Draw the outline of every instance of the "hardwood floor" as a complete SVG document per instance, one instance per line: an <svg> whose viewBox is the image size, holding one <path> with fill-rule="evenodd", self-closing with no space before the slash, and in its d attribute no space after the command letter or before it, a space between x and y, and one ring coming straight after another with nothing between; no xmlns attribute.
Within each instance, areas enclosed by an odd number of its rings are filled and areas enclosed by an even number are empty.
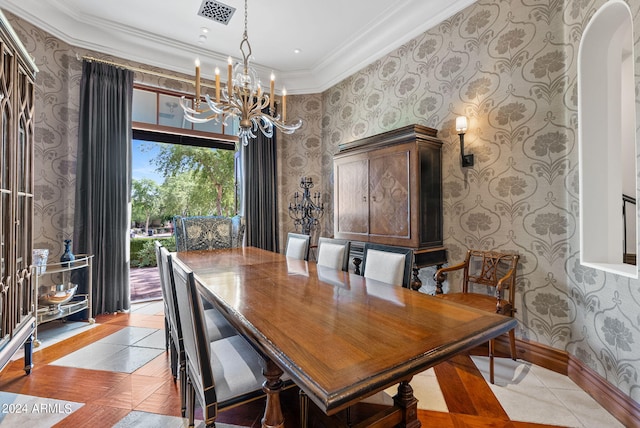
<svg viewBox="0 0 640 428"><path fill-rule="evenodd" d="M178 388L170 374L168 354L164 352L130 373L62 366L51 363L73 352L131 326L152 329L162 329L164 324L162 314L131 313L98 316L96 326L72 337L51 345L34 353L34 368L29 376L24 374L22 359L10 362L0 374L0 392L19 394L85 404L62 418L52 426L59 427L107 427L115 425L132 412L138 412L179 417L180 411ZM419 410L419 417L423 427L507 427L511 428L555 426L513 421L509 417L469 355L461 355L434 368L449 412ZM264 403L258 401L220 413L218 421L244 427L259 427ZM298 395L294 388L283 393L282 401L288 428L298 426ZM376 405L363 405L351 412L356 420ZM309 426L316 427L326 426L319 421L312 420Z"/></svg>

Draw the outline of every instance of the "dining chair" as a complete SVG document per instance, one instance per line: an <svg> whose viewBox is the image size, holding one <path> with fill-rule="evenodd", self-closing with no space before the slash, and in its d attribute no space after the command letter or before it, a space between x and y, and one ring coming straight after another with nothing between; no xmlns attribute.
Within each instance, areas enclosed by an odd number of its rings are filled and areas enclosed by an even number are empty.
<svg viewBox="0 0 640 428"><path fill-rule="evenodd" d="M162 244L158 241L154 241L154 246L155 250L156 260L159 272L161 291L163 298L164 317L165 335L165 352L169 352L171 344L171 326L169 318L169 309L168 307L169 301L166 296L168 295L167 282L164 277L164 271L161 267L162 265L161 250ZM177 373L173 372L174 367L172 365L172 373L175 379Z"/></svg>
<svg viewBox="0 0 640 428"><path fill-rule="evenodd" d="M162 286L163 292L166 288L166 294L162 297L168 302L166 306L169 316L170 346L170 360L171 370L174 380L180 380L181 411L184 416L187 407L186 392L185 352L184 348L182 326L179 315L180 309L177 302L175 280L172 266L173 262L172 256L165 247L159 246L158 250L160 254L158 260L161 273L161 280L166 282ZM204 317L207 337L209 341L212 341L237 335L237 332L218 310L213 307L204 311Z"/></svg>
<svg viewBox="0 0 640 428"><path fill-rule="evenodd" d="M204 423L207 427L214 426L218 411L265 396L261 386L264 380L262 368L265 364L261 357L242 336L237 335L213 341L207 340L202 301L196 286L193 273L177 259L172 262L178 306L184 309L179 312L186 358L187 388L187 414L190 427L194 426L195 399L202 406Z"/></svg>
<svg viewBox="0 0 640 428"><path fill-rule="evenodd" d="M330 267L339 270L348 271L350 245L350 241L347 240L335 239L324 237L320 237L318 241L317 256L317 265L321 266Z"/></svg>
<svg viewBox="0 0 640 428"><path fill-rule="evenodd" d="M462 263L438 269L434 275L435 280L441 282L446 278L446 273L457 271L462 271L462 291L437 295L438 297L468 306L514 318L516 310L515 305L516 277L519 255L493 251L481 251L471 249L467 251L465 259ZM491 339L489 343L490 375L490 383L494 384L494 347L495 339ZM515 328L509 331L510 353L512 359L516 361Z"/></svg>
<svg viewBox="0 0 640 428"><path fill-rule="evenodd" d="M242 246L245 227L243 216L226 217L220 216L199 216L187 217L175 216L174 223L177 251L204 250L226 248L238 247Z"/></svg>
<svg viewBox="0 0 640 428"><path fill-rule="evenodd" d="M310 236L308 235L301 234L289 232L287 236L287 243L286 245L285 256L303 260L308 260L309 256L310 240Z"/></svg>
<svg viewBox="0 0 640 428"><path fill-rule="evenodd" d="M413 266L413 250L404 247L400 247L371 243L365 243L362 267L364 277L395 285L400 285L406 288L410 288L412 270Z"/></svg>

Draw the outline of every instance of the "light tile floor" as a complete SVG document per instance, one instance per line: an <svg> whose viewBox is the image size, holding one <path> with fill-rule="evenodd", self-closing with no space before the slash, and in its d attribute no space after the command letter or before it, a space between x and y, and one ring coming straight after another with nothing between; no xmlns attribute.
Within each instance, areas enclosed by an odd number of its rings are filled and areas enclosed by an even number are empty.
<svg viewBox="0 0 640 428"><path fill-rule="evenodd" d="M119 331L52 362L51 365L56 365L88 369L131 373L165 352L164 332L155 329L136 327L126 327Z"/></svg>
<svg viewBox="0 0 640 428"><path fill-rule="evenodd" d="M529 363L503 358L495 358L495 385L489 385L510 418L517 421L587 428L611 428L624 426L567 377ZM131 373L164 351L164 334L161 330L136 327L128 327L120 331L53 362L52 364ZM34 418L32 427L46 427L52 425L80 407L82 403L73 403L0 392L0 405L26 408L35 406L48 407L47 418ZM414 377L412 384L419 408L436 411L448 411L446 404L433 368ZM186 419L134 411L121 420L116 426L120 428L135 427L184 427ZM40 330L39 337L43 344L36 351L58 340L63 339L91 327L84 323L69 323ZM146 302L133 305L132 312L142 314L156 314L164 311L162 302ZM389 403L396 392L395 386L372 398L373 402ZM22 425L26 421L15 414L0 416L0 426L12 426L18 419ZM488 357L473 357L473 361L488 380ZM231 425L217 424L221 428L238 428Z"/></svg>
<svg viewBox="0 0 640 428"><path fill-rule="evenodd" d="M544 368L521 361L514 361L508 358L496 358L494 362L495 376L495 384L489 386L511 419L529 422L563 425L571 427L600 428L604 427L611 428L624 426L569 378ZM487 357L471 357L487 381L489 376L489 361Z"/></svg>

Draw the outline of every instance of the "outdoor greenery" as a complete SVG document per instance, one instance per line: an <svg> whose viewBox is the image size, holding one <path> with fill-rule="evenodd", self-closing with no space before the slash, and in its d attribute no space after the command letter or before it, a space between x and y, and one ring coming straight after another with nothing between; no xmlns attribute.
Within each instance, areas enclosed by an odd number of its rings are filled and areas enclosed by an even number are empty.
<svg viewBox="0 0 640 428"><path fill-rule="evenodd" d="M156 214L160 204L160 189L158 184L154 181L150 179L142 179L138 180L134 179L132 182L132 218L137 219L144 218L145 230L149 229L150 220L152 215Z"/></svg>
<svg viewBox="0 0 640 428"><path fill-rule="evenodd" d="M159 143L149 143L149 149L152 144L161 147L158 155L151 160L164 180L162 184L146 178L132 180L132 222L142 229L143 237L133 232L130 244L130 264L132 268L156 266L155 241L159 242L170 251L176 251L175 237L169 234L172 230L165 230L164 236L153 236L147 233L152 225L164 224L176 216L213 215L231 216L235 214L235 192L234 151Z"/></svg>
<svg viewBox="0 0 640 428"><path fill-rule="evenodd" d="M156 238L140 238L132 239L130 243L130 265L132 268L141 267L153 267L157 266L155 250L155 241L158 241L171 252L176 251L175 237L171 236L170 237Z"/></svg>
<svg viewBox="0 0 640 428"><path fill-rule="evenodd" d="M212 215L231 216L235 214L234 151L169 144L158 144L161 148L159 153L152 161L158 171L165 179L161 185L149 179L132 180L132 221L140 225L144 225L144 230L148 230L151 223L155 221L163 223L171 219L175 216Z"/></svg>

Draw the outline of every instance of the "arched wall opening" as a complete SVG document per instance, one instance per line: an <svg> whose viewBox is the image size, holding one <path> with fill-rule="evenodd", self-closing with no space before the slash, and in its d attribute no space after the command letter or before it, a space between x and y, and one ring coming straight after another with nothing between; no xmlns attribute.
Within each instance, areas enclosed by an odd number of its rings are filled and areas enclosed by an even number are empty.
<svg viewBox="0 0 640 428"><path fill-rule="evenodd" d="M630 193L635 201L636 195L636 127L633 40L633 22L631 12L627 4L620 0L613 0L606 3L596 12L584 31L578 54L578 79L580 210L581 264L633 278L638 278L637 265L624 264L623 249L625 226L622 214L623 194ZM637 253L637 234L633 234L633 252ZM632 217L635 232L636 209L626 215Z"/></svg>

